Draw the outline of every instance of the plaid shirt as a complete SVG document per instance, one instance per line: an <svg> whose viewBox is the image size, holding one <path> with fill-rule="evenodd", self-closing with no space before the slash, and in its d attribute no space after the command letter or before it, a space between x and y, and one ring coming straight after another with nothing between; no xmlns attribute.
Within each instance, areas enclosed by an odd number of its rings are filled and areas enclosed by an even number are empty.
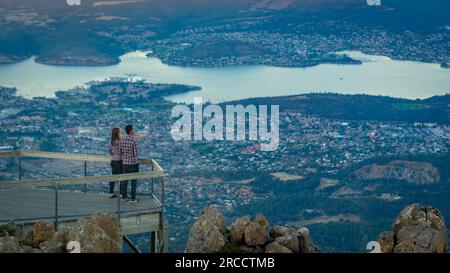
<svg viewBox="0 0 450 273"><path fill-rule="evenodd" d="M130 136L127 135L126 137L121 139L121 151L123 163L125 165L129 165L138 164L137 146L137 142Z"/></svg>

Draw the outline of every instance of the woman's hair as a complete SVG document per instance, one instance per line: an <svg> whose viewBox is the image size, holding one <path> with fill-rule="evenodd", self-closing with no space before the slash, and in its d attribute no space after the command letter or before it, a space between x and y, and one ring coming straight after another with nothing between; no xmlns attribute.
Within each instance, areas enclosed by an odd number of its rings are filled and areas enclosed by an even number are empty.
<svg viewBox="0 0 450 273"><path fill-rule="evenodd" d="M114 143L116 140L120 140L120 128L116 128L118 127L114 128L113 127L111 134L111 145L114 145Z"/></svg>

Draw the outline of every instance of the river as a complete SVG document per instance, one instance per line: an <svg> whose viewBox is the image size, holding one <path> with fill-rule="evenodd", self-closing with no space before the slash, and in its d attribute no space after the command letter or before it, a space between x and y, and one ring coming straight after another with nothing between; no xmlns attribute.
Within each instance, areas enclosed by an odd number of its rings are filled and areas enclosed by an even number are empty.
<svg viewBox="0 0 450 273"><path fill-rule="evenodd" d="M177 67L165 65L158 58L147 58L145 52L132 52L121 57L121 62L117 65L102 67L51 66L35 63L34 58L13 64L0 65L0 86L16 87L19 95L30 98L37 96L53 97L55 92L59 90L66 90L93 80L100 80L110 77L121 77L129 75L135 75L150 82L159 83L172 83L196 85L201 86L203 90L168 97L171 101L192 103L195 96L202 96L205 101L218 102L256 97L291 95L312 92L335 92L347 94L363 93L368 94L407 98L425 98L435 95L442 95L450 92L450 69L441 68L439 64L435 64L406 61L396 61L386 57L368 55L354 51L342 52L354 58L363 61L363 65L348 65L326 64L305 68L289 68L265 66L260 65L217 68L205 68Z"/></svg>

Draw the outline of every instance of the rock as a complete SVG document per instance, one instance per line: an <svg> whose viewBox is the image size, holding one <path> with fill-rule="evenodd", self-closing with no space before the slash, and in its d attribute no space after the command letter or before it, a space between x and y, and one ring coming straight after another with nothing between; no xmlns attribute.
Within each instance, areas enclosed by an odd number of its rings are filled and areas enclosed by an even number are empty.
<svg viewBox="0 0 450 273"><path fill-rule="evenodd" d="M253 222L249 216L244 216L236 219L230 226L229 231L225 228L223 216L218 209L211 207L204 209L198 219L191 228L187 245L186 252L191 253L215 253L219 252L228 253L295 253L315 253L320 251L314 244L309 235L309 230L305 228L297 230L293 227L274 225L270 231L268 218L261 214L257 214Z"/></svg>
<svg viewBox="0 0 450 273"><path fill-rule="evenodd" d="M99 227L105 231L108 236L115 241L118 242L121 240L121 235L117 218L113 217L109 215L101 214L95 214L91 216L91 217L95 224Z"/></svg>
<svg viewBox="0 0 450 273"><path fill-rule="evenodd" d="M273 242L266 245L265 249L265 253L294 253L288 248L283 246L276 242Z"/></svg>
<svg viewBox="0 0 450 273"><path fill-rule="evenodd" d="M0 253L23 253L24 251L20 244L20 243L17 237L11 236L2 236L4 237L0 237Z"/></svg>
<svg viewBox="0 0 450 273"><path fill-rule="evenodd" d="M42 253L43 252L39 249L31 247L31 246L26 245L24 246L23 247L24 253L30 253L34 254L38 253Z"/></svg>
<svg viewBox="0 0 450 273"><path fill-rule="evenodd" d="M269 230L269 224L267 219L264 215L260 214L257 214L255 219L255 223L256 222L262 226L266 229Z"/></svg>
<svg viewBox="0 0 450 273"><path fill-rule="evenodd" d="M69 235L70 233L68 229L62 229L54 233L54 234L51 240L44 242L39 245L40 250L44 253L65 253L66 251L66 246L69 241Z"/></svg>
<svg viewBox="0 0 450 273"><path fill-rule="evenodd" d="M240 247L240 249L239 253L244 253L257 254L264 253L264 251L262 247L258 246L254 246L254 247L244 245Z"/></svg>
<svg viewBox="0 0 450 273"><path fill-rule="evenodd" d="M240 243L243 241L245 228L251 221L251 218L248 216L243 216L243 217L236 219L236 221L231 225L230 230L230 238L231 242L236 243Z"/></svg>
<svg viewBox="0 0 450 273"><path fill-rule="evenodd" d="M70 231L69 229L60 229L60 230L56 232L52 238L53 241L59 242L66 245L69 241Z"/></svg>
<svg viewBox="0 0 450 273"><path fill-rule="evenodd" d="M426 162L420 162L399 160L395 160L383 165L377 164L373 164L365 166L355 172L356 178L364 180L391 179L403 181L410 183L421 184L437 183L441 178L438 169L431 164Z"/></svg>
<svg viewBox="0 0 450 273"><path fill-rule="evenodd" d="M117 253L121 252L121 245L120 234L113 233L113 231L118 231L119 229L117 221L114 216L106 214L98 214L89 219L82 219L77 221L74 227L70 230L68 238L69 241L76 241L80 243L82 253ZM107 227L100 227L105 223L109 223L113 226Z"/></svg>
<svg viewBox="0 0 450 273"><path fill-rule="evenodd" d="M33 246L37 246L41 243L50 240L53 236L55 232L55 229L53 224L43 221L37 221L35 225L33 233Z"/></svg>
<svg viewBox="0 0 450 273"><path fill-rule="evenodd" d="M196 222L191 228L187 245L186 252L189 253L215 253L222 249L225 244L225 240L223 235L217 226L210 222L208 222L203 219Z"/></svg>
<svg viewBox="0 0 450 273"><path fill-rule="evenodd" d="M29 246L32 247L36 244L34 244L34 240L33 231L31 230L29 231L25 234L25 235L23 239L21 239L23 245Z"/></svg>
<svg viewBox="0 0 450 273"><path fill-rule="evenodd" d="M448 244L448 239L447 230L444 219L439 210L431 207L425 207L418 204L413 204L413 205L406 207L399 215L395 221L391 233L386 232L381 234L379 241L382 246L383 252L408 253L443 253L447 252ZM392 244L390 241L392 237Z"/></svg>
<svg viewBox="0 0 450 273"><path fill-rule="evenodd" d="M292 228L286 227L285 226L283 236L275 238L275 242L276 242L282 246L283 246L289 249L293 252L295 253L299 253L300 251L300 247L299 243L298 234L296 230Z"/></svg>
<svg viewBox="0 0 450 273"><path fill-rule="evenodd" d="M310 232L308 228L304 227L303 227L299 229L298 230L297 232L301 235L309 237L310 236Z"/></svg>
<svg viewBox="0 0 450 273"><path fill-rule="evenodd" d="M213 206L209 206L203 210L199 218L206 218L216 226L219 228L220 232L224 233L226 230L225 224L225 220L223 215L219 209Z"/></svg>
<svg viewBox="0 0 450 273"><path fill-rule="evenodd" d="M245 228L244 233L245 243L249 246L265 245L268 242L269 238L269 233L267 228L260 224L256 222L250 222Z"/></svg>
<svg viewBox="0 0 450 273"><path fill-rule="evenodd" d="M409 241L404 241L402 242L401 242L396 245L395 246L393 250L394 253L423 253L423 249L418 248L413 242Z"/></svg>
<svg viewBox="0 0 450 273"><path fill-rule="evenodd" d="M20 229L18 225L15 223L11 223L4 225L0 225L0 237L7 236L11 236L18 237L20 233Z"/></svg>
<svg viewBox="0 0 450 273"><path fill-rule="evenodd" d="M321 252L320 248L315 245L311 239L309 230L307 228L303 227L297 231L298 233L299 249L300 253L319 253Z"/></svg>
<svg viewBox="0 0 450 273"><path fill-rule="evenodd" d="M394 232L390 231L386 231L381 233L378 239L378 241L380 244L382 253L392 253L394 249Z"/></svg>
<svg viewBox="0 0 450 273"><path fill-rule="evenodd" d="M225 245L226 241L224 236L225 228L224 217L220 211L216 208L211 206L203 210L197 221L195 222L191 228L186 248L186 252L191 253L214 253L220 251Z"/></svg>
<svg viewBox="0 0 450 273"><path fill-rule="evenodd" d="M279 225L274 225L272 228L271 232L270 230L270 236L274 239L275 239L284 235L284 227L283 227Z"/></svg>

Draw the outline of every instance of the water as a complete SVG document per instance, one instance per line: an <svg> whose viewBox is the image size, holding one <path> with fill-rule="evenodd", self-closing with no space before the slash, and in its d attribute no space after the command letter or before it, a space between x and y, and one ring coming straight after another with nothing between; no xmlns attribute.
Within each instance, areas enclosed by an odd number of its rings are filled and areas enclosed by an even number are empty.
<svg viewBox="0 0 450 273"><path fill-rule="evenodd" d="M147 58L143 52L134 52L122 56L120 64L106 67L68 67L44 65L35 63L33 58L14 64L0 65L0 86L16 87L19 94L29 98L37 96L53 97L55 91L66 90L93 80L100 80L109 77L119 77L134 74L150 82L159 83L172 83L196 85L201 86L203 90L168 97L171 101L192 103L195 96L202 96L204 100L208 100L215 103L220 102L255 97L291 95L312 92L336 92L348 94L363 93L375 95L386 95L394 97L413 98L425 98L435 95L442 95L450 92L450 70L442 68L437 64L424 63L407 61L394 61L387 57L367 55L360 52L350 51L346 53L352 57L363 61L363 65L343 65L327 64L306 68L285 68L265 66L244 66L220 68L188 68L163 65L157 58Z"/></svg>

